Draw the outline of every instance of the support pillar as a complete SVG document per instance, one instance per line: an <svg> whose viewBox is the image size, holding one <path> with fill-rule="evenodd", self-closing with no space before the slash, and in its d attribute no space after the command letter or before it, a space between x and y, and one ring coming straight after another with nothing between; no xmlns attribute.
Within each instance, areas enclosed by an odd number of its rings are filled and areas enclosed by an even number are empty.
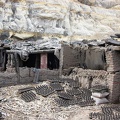
<svg viewBox="0 0 120 120"><path fill-rule="evenodd" d="M48 57L47 59L47 53L41 53L41 59L40 68L43 69L47 69L47 61Z"/></svg>
<svg viewBox="0 0 120 120"><path fill-rule="evenodd" d="M109 88L110 95L109 96L109 101L112 103L116 103L120 102L119 100L120 96L120 64L119 60L120 56L120 51L107 51L106 54L107 69L108 74L109 73L107 77L107 80Z"/></svg>
<svg viewBox="0 0 120 120"><path fill-rule="evenodd" d="M11 61L11 66L12 68L15 67L14 58L13 54L11 54L11 59L10 63Z"/></svg>
<svg viewBox="0 0 120 120"><path fill-rule="evenodd" d="M8 56L7 67L10 67L11 63L11 55L9 53Z"/></svg>

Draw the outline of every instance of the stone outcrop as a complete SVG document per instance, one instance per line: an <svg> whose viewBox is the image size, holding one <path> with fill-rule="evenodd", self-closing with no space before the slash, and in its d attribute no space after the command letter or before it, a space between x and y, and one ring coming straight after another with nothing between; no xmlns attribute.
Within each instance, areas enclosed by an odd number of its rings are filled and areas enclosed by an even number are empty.
<svg viewBox="0 0 120 120"><path fill-rule="evenodd" d="M46 36L50 35L50 37L58 37L59 39L68 40L92 39L100 39L107 38L109 35L114 34L120 32L120 4L119 0L104 0L106 1L100 0L62 0L58 1L54 0L0 0L0 30L7 30L21 32L32 32L39 33Z"/></svg>
<svg viewBox="0 0 120 120"><path fill-rule="evenodd" d="M120 4L120 1L118 0L77 0L80 2L87 5L93 6L97 6L107 8L111 8L116 6Z"/></svg>

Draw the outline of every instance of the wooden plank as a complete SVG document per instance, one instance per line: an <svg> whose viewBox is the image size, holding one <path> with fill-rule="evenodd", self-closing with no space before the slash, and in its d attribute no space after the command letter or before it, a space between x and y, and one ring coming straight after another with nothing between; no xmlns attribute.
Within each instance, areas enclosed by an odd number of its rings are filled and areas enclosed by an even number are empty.
<svg viewBox="0 0 120 120"><path fill-rule="evenodd" d="M33 50L29 51L29 55L30 54L42 53L46 53L47 52L48 53L52 53L56 50L52 49L48 49L46 50ZM6 50L7 53L13 53L17 52L18 53L22 51L23 50Z"/></svg>

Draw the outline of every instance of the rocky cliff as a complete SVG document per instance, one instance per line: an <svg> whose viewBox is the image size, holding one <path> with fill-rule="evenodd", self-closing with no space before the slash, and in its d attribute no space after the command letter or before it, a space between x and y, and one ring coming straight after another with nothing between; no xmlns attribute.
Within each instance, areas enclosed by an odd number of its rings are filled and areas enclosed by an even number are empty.
<svg viewBox="0 0 120 120"><path fill-rule="evenodd" d="M99 39L108 38L109 35L112 35L116 33L120 33L120 0L0 0L0 30L5 30L21 32L34 32L42 35L56 37L60 38L64 40L71 40L90 39Z"/></svg>

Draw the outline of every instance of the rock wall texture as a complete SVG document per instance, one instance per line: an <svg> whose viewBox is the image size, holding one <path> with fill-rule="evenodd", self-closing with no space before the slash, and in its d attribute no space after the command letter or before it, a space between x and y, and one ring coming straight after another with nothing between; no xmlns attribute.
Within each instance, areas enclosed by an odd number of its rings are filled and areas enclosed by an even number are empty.
<svg viewBox="0 0 120 120"><path fill-rule="evenodd" d="M70 40L91 39L101 39L106 38L110 35L120 32L120 1L118 0L0 0L0 30L7 30L21 32L25 31L30 32L44 33L45 34L58 37L63 39L66 40Z"/></svg>

